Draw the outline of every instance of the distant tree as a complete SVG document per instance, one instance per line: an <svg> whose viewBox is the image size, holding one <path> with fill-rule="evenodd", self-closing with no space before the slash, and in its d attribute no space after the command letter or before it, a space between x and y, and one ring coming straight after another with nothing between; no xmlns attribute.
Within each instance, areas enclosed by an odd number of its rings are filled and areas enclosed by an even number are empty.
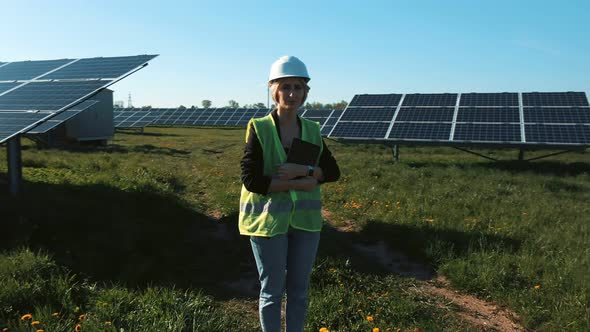
<svg viewBox="0 0 590 332"><path fill-rule="evenodd" d="M146 105L148 106L143 106L142 105L141 110L148 110L152 109L152 106L150 105Z"/></svg>
<svg viewBox="0 0 590 332"><path fill-rule="evenodd" d="M318 102L312 102L311 104L311 108L316 109L320 109L324 108L324 105L322 103Z"/></svg>
<svg viewBox="0 0 590 332"><path fill-rule="evenodd" d="M228 103L228 107L231 108L239 108L239 103L234 100L229 100Z"/></svg>
<svg viewBox="0 0 590 332"><path fill-rule="evenodd" d="M346 108L348 104L345 100L340 100L342 101L333 104L332 107L334 109L344 109Z"/></svg>
<svg viewBox="0 0 590 332"><path fill-rule="evenodd" d="M260 103L256 103L252 105L252 108L266 108L266 105L264 103L258 102Z"/></svg>
<svg viewBox="0 0 590 332"><path fill-rule="evenodd" d="M183 105L181 105L177 108L180 110L186 110L186 107Z"/></svg>
<svg viewBox="0 0 590 332"><path fill-rule="evenodd" d="M207 108L211 107L212 103L210 100L202 100L201 105L202 103L203 108Z"/></svg>

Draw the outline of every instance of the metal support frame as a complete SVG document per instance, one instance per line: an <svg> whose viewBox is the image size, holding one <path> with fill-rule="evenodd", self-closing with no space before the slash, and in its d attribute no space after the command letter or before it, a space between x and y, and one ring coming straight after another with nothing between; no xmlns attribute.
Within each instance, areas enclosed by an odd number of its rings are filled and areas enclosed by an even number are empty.
<svg viewBox="0 0 590 332"><path fill-rule="evenodd" d="M465 149L458 147L452 147L454 148L461 151L473 154L489 160L495 161L499 161L499 160L482 154L478 153Z"/></svg>
<svg viewBox="0 0 590 332"><path fill-rule="evenodd" d="M564 150L557 152L544 155L532 158L526 159L524 159L524 155L525 149L521 148L519 149L518 160L521 161L531 161L545 158L570 152L574 152L574 150ZM452 147L458 150L476 155L489 160L495 161L499 161L499 160L482 154L458 147Z"/></svg>
<svg viewBox="0 0 590 332"><path fill-rule="evenodd" d="M399 145L395 144L396 145L391 146L391 148L393 156L394 161L399 161Z"/></svg>
<svg viewBox="0 0 590 332"><path fill-rule="evenodd" d="M22 165L21 146L20 135L18 135L8 140L7 145L7 152L9 187L9 192L14 196L19 196L22 192Z"/></svg>
<svg viewBox="0 0 590 332"><path fill-rule="evenodd" d="M571 150L565 150L561 151L545 155L528 159L525 160L527 161L531 161L540 159L553 156L570 152L574 152Z"/></svg>

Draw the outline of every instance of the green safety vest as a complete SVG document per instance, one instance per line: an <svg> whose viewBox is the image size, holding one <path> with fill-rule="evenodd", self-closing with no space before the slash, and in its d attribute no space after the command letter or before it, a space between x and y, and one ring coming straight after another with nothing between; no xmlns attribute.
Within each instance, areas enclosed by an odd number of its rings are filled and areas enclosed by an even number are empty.
<svg viewBox="0 0 590 332"><path fill-rule="evenodd" d="M266 195L250 192L242 184L239 213L239 232L243 235L271 237L280 234L286 234L290 226L296 229L315 232L321 230L323 221L321 213L321 190L319 185L311 192L292 190L285 192L270 192ZM285 163L288 158L278 135L273 117L270 113L265 117L251 120L247 128L250 129L252 123L263 150L264 166L264 175L271 176L277 173L278 165ZM323 149L323 143L319 123L301 118L301 139L320 146L320 156ZM246 141L250 133L246 132Z"/></svg>

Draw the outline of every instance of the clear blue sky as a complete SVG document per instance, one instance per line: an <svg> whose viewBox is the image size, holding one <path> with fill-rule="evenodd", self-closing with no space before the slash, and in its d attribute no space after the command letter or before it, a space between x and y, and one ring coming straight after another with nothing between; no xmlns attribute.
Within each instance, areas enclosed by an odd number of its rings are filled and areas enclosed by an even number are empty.
<svg viewBox="0 0 590 332"><path fill-rule="evenodd" d="M307 64L312 79L309 100L327 103L343 100L350 101L356 93L555 91L590 91L590 0L548 1L501 0L427 1L302 1L125 1L0 0L0 61L8 61L148 54L160 54L148 67L114 85L115 100L126 100L130 92L135 106L149 105L160 107L200 105L203 99L213 100L213 106L225 106L230 98L238 101L240 105L266 101L266 83L270 64L281 55L296 55Z"/></svg>

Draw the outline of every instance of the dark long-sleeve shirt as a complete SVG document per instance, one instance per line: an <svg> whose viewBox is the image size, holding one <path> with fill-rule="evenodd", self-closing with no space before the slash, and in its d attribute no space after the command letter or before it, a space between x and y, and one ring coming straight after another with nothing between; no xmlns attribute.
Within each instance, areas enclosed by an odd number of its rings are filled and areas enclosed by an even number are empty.
<svg viewBox="0 0 590 332"><path fill-rule="evenodd" d="M268 194L269 187L272 180L271 176L267 176L263 174L264 166L263 151L259 140L256 134L254 126L250 123L249 135L245 146L244 153L241 163L241 180L248 191L264 195ZM321 182L333 182L339 179L340 175L340 171L336 161L323 140L323 149L319 159L319 167L323 170L324 180ZM278 116L276 110L271 113L274 119L278 136L280 137L280 128ZM297 120L299 123L299 135L301 135L301 121L298 116ZM288 153L288 148L284 148L287 155Z"/></svg>

